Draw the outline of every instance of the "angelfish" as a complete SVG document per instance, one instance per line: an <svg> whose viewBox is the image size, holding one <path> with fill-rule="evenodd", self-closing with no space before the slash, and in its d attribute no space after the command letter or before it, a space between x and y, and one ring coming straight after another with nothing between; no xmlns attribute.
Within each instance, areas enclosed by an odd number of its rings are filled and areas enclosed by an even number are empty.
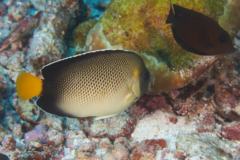
<svg viewBox="0 0 240 160"><path fill-rule="evenodd" d="M2 153L0 153L0 160L9 160L9 157L6 155Z"/></svg>
<svg viewBox="0 0 240 160"><path fill-rule="evenodd" d="M185 8L175 4L171 5L170 3L170 10L169 15L166 21L167 25L169 23L173 24L171 26L173 35L177 43L184 49L190 52L200 55L216 55L221 54L230 53L235 51L230 37L228 33L222 28L220 26L217 22L210 18L198 12L191 10Z"/></svg>
<svg viewBox="0 0 240 160"><path fill-rule="evenodd" d="M36 102L37 106L49 113L61 116L74 117L83 117L94 116L98 119L110 117L119 114L133 104L138 98L142 96L153 83L153 79L140 56L131 51L121 50L99 50L97 51L93 51L56 61L45 66L40 70L44 80L22 71L20 71L17 77L16 83L17 93L19 97L25 100L40 95L40 97Z"/></svg>

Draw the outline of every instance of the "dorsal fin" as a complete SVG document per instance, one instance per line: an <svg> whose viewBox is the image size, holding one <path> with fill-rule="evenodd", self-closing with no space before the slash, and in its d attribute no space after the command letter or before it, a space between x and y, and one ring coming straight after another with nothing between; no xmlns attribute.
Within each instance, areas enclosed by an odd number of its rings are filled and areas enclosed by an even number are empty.
<svg viewBox="0 0 240 160"><path fill-rule="evenodd" d="M173 23L173 19L175 15L173 10L173 6L172 5L171 0L170 1L170 9L168 17L166 21L166 24Z"/></svg>
<svg viewBox="0 0 240 160"><path fill-rule="evenodd" d="M100 56L104 54L109 54L119 52L129 52L134 53L134 52L126 50L117 50L112 49L114 50L98 50L87 52L83 52L85 53L79 54L74 56L61 59L48 64L49 65L44 66L41 70L41 74L42 74L45 80L55 76L57 73L61 72L62 69L75 62L78 62L82 60L90 58L96 56Z"/></svg>

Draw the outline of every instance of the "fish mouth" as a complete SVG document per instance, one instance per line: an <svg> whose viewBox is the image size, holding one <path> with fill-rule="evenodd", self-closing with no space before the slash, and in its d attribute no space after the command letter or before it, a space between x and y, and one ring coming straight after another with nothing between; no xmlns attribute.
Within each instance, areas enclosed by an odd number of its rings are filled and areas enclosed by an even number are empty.
<svg viewBox="0 0 240 160"><path fill-rule="evenodd" d="M150 75L150 79L148 87L149 88L154 85L155 79L156 78L152 75Z"/></svg>
<svg viewBox="0 0 240 160"><path fill-rule="evenodd" d="M233 53L237 51L239 49L237 49L233 47L233 50L232 48L231 53Z"/></svg>

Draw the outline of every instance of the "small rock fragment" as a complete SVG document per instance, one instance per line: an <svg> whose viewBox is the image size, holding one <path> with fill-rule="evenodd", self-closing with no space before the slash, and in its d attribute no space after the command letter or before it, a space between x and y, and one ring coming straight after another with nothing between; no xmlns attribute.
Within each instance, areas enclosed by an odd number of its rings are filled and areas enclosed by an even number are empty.
<svg viewBox="0 0 240 160"><path fill-rule="evenodd" d="M0 143L1 143L5 135L7 135L7 132L1 124L0 125Z"/></svg>
<svg viewBox="0 0 240 160"><path fill-rule="evenodd" d="M237 140L240 141L240 123L238 122L239 123L235 123L229 124L227 125L222 127L222 136L227 139L233 140Z"/></svg>
<svg viewBox="0 0 240 160"><path fill-rule="evenodd" d="M6 4L4 4L0 6L0 16L2 16L3 17L6 13L7 8L8 8Z"/></svg>
<svg viewBox="0 0 240 160"><path fill-rule="evenodd" d="M150 159L154 159L156 158L157 150L159 150L165 148L167 144L165 140L163 139L156 140L152 139L154 140L146 140L142 141L139 145L135 146L130 156L130 160L141 160Z"/></svg>
<svg viewBox="0 0 240 160"><path fill-rule="evenodd" d="M59 131L62 131L63 129L63 123L64 117L54 116L56 115L47 114L47 116L44 120L44 123L48 125L49 127L55 129Z"/></svg>
<svg viewBox="0 0 240 160"><path fill-rule="evenodd" d="M78 131L82 129L82 125L80 123L78 119L74 118L69 118L67 116L64 122L64 123L66 126L67 130Z"/></svg>
<svg viewBox="0 0 240 160"><path fill-rule="evenodd" d="M53 129L49 129L47 132L48 139L47 140L51 142L51 141L54 142L54 146L58 146L62 144L64 140L64 134L63 133L58 131L59 130Z"/></svg>
<svg viewBox="0 0 240 160"><path fill-rule="evenodd" d="M40 152L33 151L33 152L28 153L24 155L23 154L23 159L32 160L39 160L44 159L44 157L41 153L40 155Z"/></svg>
<svg viewBox="0 0 240 160"><path fill-rule="evenodd" d="M109 149L109 150L113 149L113 146L108 138L102 138L99 143L98 146L98 148L103 149Z"/></svg>
<svg viewBox="0 0 240 160"><path fill-rule="evenodd" d="M3 146L7 149L13 151L15 150L16 146L16 141L14 140L12 135L8 135L4 136L4 137L1 143L2 145Z"/></svg>
<svg viewBox="0 0 240 160"><path fill-rule="evenodd" d="M17 119L12 116L6 116L4 119L5 123L6 123L8 128L12 131L12 133L14 136L14 138L18 138L21 139L23 135L22 129L22 125L19 121L19 119Z"/></svg>
<svg viewBox="0 0 240 160"><path fill-rule="evenodd" d="M112 148L113 150L113 146L112 144L108 138L104 138L100 139L100 140L97 146L99 147L94 150L94 155L97 156L102 157L107 154L111 153ZM91 157L92 159L96 157L93 157L95 156Z"/></svg>
<svg viewBox="0 0 240 160"><path fill-rule="evenodd" d="M174 124L176 124L178 121L179 120L175 117L169 117L169 121Z"/></svg>
<svg viewBox="0 0 240 160"><path fill-rule="evenodd" d="M91 136L94 137L107 137L111 140L114 140L119 137L123 137L130 138L133 131L137 122L135 115L136 114L134 109L132 108L134 107L129 107L128 109L116 116L105 119L97 120L92 119L94 118L82 118L81 117L80 122L83 126L83 130Z"/></svg>
<svg viewBox="0 0 240 160"><path fill-rule="evenodd" d="M9 36L6 37L0 47L0 52L6 49L7 49L10 44L15 42L21 39L27 35L32 29L36 27L41 16L41 12L38 12L35 16L31 16L31 15L27 17L23 20L20 23L12 32Z"/></svg>
<svg viewBox="0 0 240 160"><path fill-rule="evenodd" d="M37 139L42 143L46 143L47 141L47 133L48 127L44 124L40 124L36 126L34 126L36 127L32 130L26 133L25 134L24 139L26 144L27 144L32 141Z"/></svg>
<svg viewBox="0 0 240 160"><path fill-rule="evenodd" d="M29 6L25 3L26 4L20 3L18 4L16 4L9 6L8 11L8 17L12 22L21 21L27 14L28 8Z"/></svg>
<svg viewBox="0 0 240 160"><path fill-rule="evenodd" d="M184 160L186 155L186 152L183 150L177 150L175 151L174 152L174 158L176 158L180 160Z"/></svg>
<svg viewBox="0 0 240 160"><path fill-rule="evenodd" d="M215 121L214 116L213 118L212 114L209 114L205 117L204 117L203 121L201 123L201 127L198 128L198 130L200 133L205 132L209 132L213 130L214 129Z"/></svg>
<svg viewBox="0 0 240 160"><path fill-rule="evenodd" d="M46 7L47 3L47 0L30 0L32 4L34 7L35 8L40 11L44 11Z"/></svg>
<svg viewBox="0 0 240 160"><path fill-rule="evenodd" d="M37 140L35 141L30 141L29 145L28 146L28 151L35 150L41 148L43 146L42 143Z"/></svg>
<svg viewBox="0 0 240 160"><path fill-rule="evenodd" d="M158 95L145 95L135 103L137 104L136 105L141 107L144 108L148 109L149 111L153 111L159 109L171 110L170 109L170 107L166 101L166 98L164 96Z"/></svg>
<svg viewBox="0 0 240 160"><path fill-rule="evenodd" d="M123 160L128 159L129 155L129 147L130 149L128 142L128 140L124 137L119 137L121 138L117 138L114 142L114 148L115 149L111 150L111 153L104 155L103 158L105 160Z"/></svg>
<svg viewBox="0 0 240 160"><path fill-rule="evenodd" d="M19 51L17 52L15 52L8 60L7 66L6 66L9 70L13 71L17 71L21 70L23 66L22 65L24 62L24 53L23 53Z"/></svg>
<svg viewBox="0 0 240 160"><path fill-rule="evenodd" d="M69 131L65 133L66 145L66 147L72 149L76 149L81 146L85 145L85 144L90 142L90 141L86 136L81 130L77 131Z"/></svg>

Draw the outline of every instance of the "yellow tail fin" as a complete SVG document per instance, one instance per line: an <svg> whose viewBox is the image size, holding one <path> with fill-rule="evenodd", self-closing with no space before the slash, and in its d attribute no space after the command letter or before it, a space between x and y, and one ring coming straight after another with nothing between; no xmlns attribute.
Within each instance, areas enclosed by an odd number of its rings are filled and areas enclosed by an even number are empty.
<svg viewBox="0 0 240 160"><path fill-rule="evenodd" d="M21 71L20 71L17 77L16 84L17 91L17 95L24 100L29 99L36 96L40 95L42 91L42 85L43 83L42 79L39 78L28 73Z"/></svg>

